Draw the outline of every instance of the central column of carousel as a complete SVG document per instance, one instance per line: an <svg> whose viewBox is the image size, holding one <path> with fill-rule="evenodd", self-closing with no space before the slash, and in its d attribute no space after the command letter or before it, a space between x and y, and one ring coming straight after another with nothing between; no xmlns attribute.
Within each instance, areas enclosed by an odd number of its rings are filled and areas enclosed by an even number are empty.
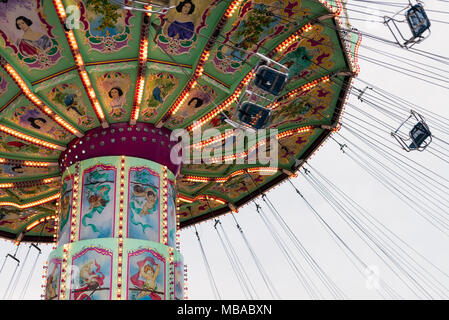
<svg viewBox="0 0 449 320"><path fill-rule="evenodd" d="M170 141L170 130L160 129L148 124L139 123L133 126L123 123L111 125L108 129L97 128L88 132L81 138L72 141L60 159L60 166L63 173L61 195L59 203L58 238L57 248L51 253L48 262L45 299L78 300L94 299L109 300L143 300L183 299L184 279L183 258L176 248L178 227L176 212L176 201L175 178L180 168L170 161L170 151L176 142Z"/></svg>

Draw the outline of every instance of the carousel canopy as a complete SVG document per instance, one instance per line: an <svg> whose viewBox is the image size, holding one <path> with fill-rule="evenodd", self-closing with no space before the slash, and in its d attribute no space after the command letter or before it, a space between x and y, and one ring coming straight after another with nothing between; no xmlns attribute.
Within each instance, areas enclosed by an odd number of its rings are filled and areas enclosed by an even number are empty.
<svg viewBox="0 0 449 320"><path fill-rule="evenodd" d="M251 85L262 55L288 69L288 80L281 92L261 106L271 114L265 129L276 129L273 134L279 144L275 166L266 163L245 161L261 147L265 148L269 142L246 138L243 148L231 155L213 153L207 161L184 163L177 178L178 212L182 228L236 209L283 181L314 153L338 125L351 81L357 72L355 57L358 41L354 33L343 33L339 21L340 6L338 1L296 0L175 0L172 8L161 13L154 12L149 4L132 11L108 0L9 0L0 2L0 166L0 236L13 240L24 234L23 240L53 242L54 224L61 188L61 153L91 130L111 130L114 123L147 123L164 130L184 129L192 135L198 130L215 129L215 134L191 143L186 149L195 159L195 152L219 145L245 131L231 124L239 121L238 109ZM145 136L144 131L136 133L138 140Z"/></svg>

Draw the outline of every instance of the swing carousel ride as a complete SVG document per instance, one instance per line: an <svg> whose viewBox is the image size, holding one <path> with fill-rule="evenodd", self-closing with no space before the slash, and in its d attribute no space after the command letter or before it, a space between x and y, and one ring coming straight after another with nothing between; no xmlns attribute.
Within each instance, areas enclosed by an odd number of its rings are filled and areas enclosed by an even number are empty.
<svg viewBox="0 0 449 320"><path fill-rule="evenodd" d="M183 299L183 258L179 251L179 229L234 211L294 174L338 126L351 82L358 73L356 55L360 39L356 33L343 32L340 23L341 5L339 1L309 0L191 0L169 1L45 0L7 0L0 3L0 236L16 242L55 243L54 249L48 258L45 299ZM175 163L170 156L179 140L170 138L176 129L182 129L193 136L194 132L215 129L216 134L185 145L183 150L191 154L225 142L246 130L276 129L274 138L280 143L274 165L245 161L250 155L268 144L267 140L245 139L243 149L230 155L216 154L199 162Z"/></svg>

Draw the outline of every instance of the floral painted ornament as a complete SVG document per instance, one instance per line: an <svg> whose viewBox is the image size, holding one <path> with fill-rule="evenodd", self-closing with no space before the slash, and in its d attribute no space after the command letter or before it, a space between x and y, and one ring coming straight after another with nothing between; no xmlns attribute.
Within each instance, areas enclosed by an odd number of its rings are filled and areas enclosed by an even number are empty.
<svg viewBox="0 0 449 320"><path fill-rule="evenodd" d="M130 19L134 16L131 11L123 10L118 6L113 4L109 1L101 0L88 0L85 5L82 1L78 1L81 12L81 17L80 19L84 26L85 36L92 49L104 53L117 52L127 47L130 39L131 29Z"/></svg>

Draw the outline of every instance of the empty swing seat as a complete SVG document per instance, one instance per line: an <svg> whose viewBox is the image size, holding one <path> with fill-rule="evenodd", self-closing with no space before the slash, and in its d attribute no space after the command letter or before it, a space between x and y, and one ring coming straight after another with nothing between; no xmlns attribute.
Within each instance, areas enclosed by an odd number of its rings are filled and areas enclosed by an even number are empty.
<svg viewBox="0 0 449 320"><path fill-rule="evenodd" d="M238 117L241 122L252 127L256 129L261 129L265 127L268 123L270 119L271 112L269 109L265 108L253 103L248 102L244 102L240 107L238 111Z"/></svg>
<svg viewBox="0 0 449 320"><path fill-rule="evenodd" d="M416 4L409 9L406 14L406 18L414 37L416 38L421 37L424 32L430 28L430 21L422 5L420 4Z"/></svg>
<svg viewBox="0 0 449 320"><path fill-rule="evenodd" d="M419 149L426 140L428 138L431 136L431 133L427 126L423 123L422 122L418 122L412 129L410 132L410 135L412 142L409 146L410 149Z"/></svg>
<svg viewBox="0 0 449 320"><path fill-rule="evenodd" d="M255 80L255 85L259 88L267 92L276 96L280 95L286 83L288 78L288 74L279 71L264 65L259 67L256 73Z"/></svg>

